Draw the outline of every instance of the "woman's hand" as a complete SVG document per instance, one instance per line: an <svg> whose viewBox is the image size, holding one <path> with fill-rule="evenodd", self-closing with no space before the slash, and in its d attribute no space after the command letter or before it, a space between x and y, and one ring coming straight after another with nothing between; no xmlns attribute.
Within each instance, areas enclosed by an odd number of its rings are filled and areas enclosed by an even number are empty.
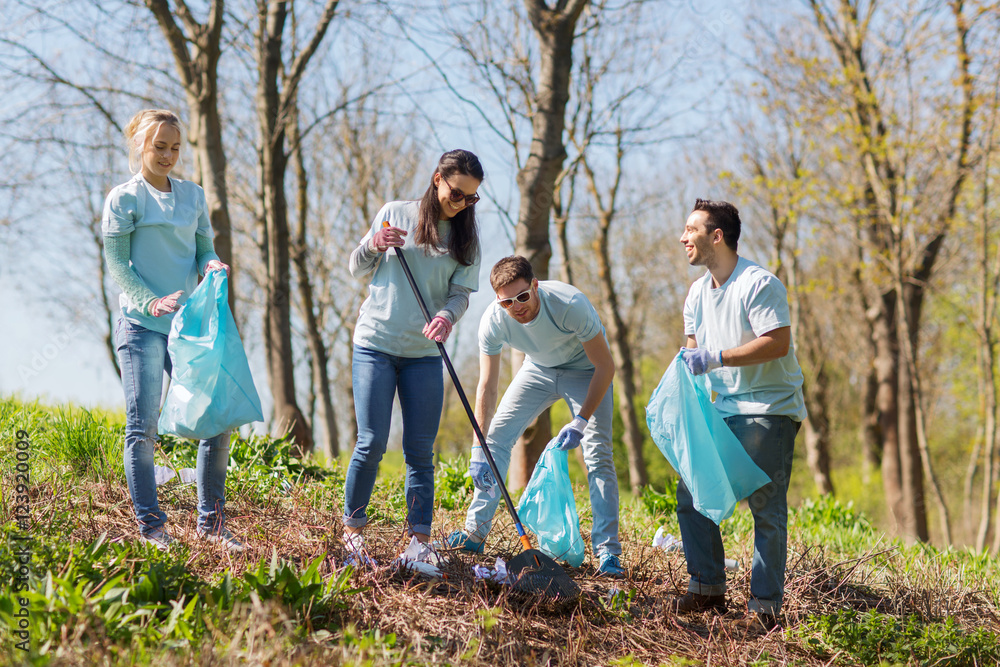
<svg viewBox="0 0 1000 667"><path fill-rule="evenodd" d="M230 272L230 266L226 264L219 260L215 260L213 259L208 262L205 267L205 273L213 271L225 271L226 275L228 276Z"/></svg>
<svg viewBox="0 0 1000 667"><path fill-rule="evenodd" d="M154 317L160 317L166 314L175 312L179 309L178 300L183 294L183 289L167 296L154 300L149 308L150 314Z"/></svg>
<svg viewBox="0 0 1000 667"><path fill-rule="evenodd" d="M430 323L425 324L422 331L426 338L442 343L446 341L452 330L453 326L451 322L445 317L438 315L433 318Z"/></svg>
<svg viewBox="0 0 1000 667"><path fill-rule="evenodd" d="M374 250L381 253L385 252L391 247L402 247L405 242L406 231L399 228L388 226L390 227L384 227L374 234L371 240L371 244Z"/></svg>

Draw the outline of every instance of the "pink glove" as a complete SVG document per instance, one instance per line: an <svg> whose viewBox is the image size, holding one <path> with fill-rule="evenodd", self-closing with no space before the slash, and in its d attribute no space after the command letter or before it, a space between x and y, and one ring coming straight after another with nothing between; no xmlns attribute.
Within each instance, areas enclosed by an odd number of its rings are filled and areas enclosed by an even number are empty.
<svg viewBox="0 0 1000 667"><path fill-rule="evenodd" d="M399 228L391 227L384 227L374 234L371 240L371 245L377 252L384 253L391 247L401 247L404 245L407 232Z"/></svg>
<svg viewBox="0 0 1000 667"><path fill-rule="evenodd" d="M183 295L183 291L178 291L170 295L156 299L152 303L149 308L150 314L154 317L160 317L166 314L179 310L178 299Z"/></svg>
<svg viewBox="0 0 1000 667"><path fill-rule="evenodd" d="M230 272L230 267L226 264L219 260L211 260L206 264L205 269L206 274L211 271L225 271L226 275L228 276Z"/></svg>
<svg viewBox="0 0 1000 667"><path fill-rule="evenodd" d="M445 342L452 331L453 325L448 319L439 315L433 318L430 323L425 324L422 331L426 338L440 342Z"/></svg>

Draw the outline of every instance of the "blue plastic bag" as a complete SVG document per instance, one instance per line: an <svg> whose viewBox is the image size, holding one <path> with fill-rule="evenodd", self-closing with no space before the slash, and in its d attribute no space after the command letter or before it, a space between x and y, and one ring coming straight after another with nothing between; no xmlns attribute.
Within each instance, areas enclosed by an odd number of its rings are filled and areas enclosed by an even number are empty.
<svg viewBox="0 0 1000 667"><path fill-rule="evenodd" d="M260 399L254 385L241 339L228 303L228 277L224 271L210 271L172 320L167 347L172 364L171 381L158 424L159 432L197 440L210 438L253 421L263 421Z"/></svg>
<svg viewBox="0 0 1000 667"><path fill-rule="evenodd" d="M679 353L668 367L646 408L648 426L653 440L677 472L692 495L694 508L717 524L731 516L738 502L772 480L754 463L712 403L707 375L693 376Z"/></svg>
<svg viewBox="0 0 1000 667"><path fill-rule="evenodd" d="M553 439L543 452L523 493L517 511L523 525L537 536L540 550L551 558L564 561L573 567L578 567L584 562L585 548L580 532L579 519L568 471L567 452L555 448Z"/></svg>

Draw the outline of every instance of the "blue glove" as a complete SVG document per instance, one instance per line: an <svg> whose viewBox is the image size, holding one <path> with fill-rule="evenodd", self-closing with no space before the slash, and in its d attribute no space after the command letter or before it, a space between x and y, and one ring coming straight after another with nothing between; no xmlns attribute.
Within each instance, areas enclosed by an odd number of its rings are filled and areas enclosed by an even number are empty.
<svg viewBox="0 0 1000 667"><path fill-rule="evenodd" d="M496 480L488 463L484 461L472 461L470 464L470 475L476 488L483 492L490 492L496 484Z"/></svg>
<svg viewBox="0 0 1000 667"><path fill-rule="evenodd" d="M722 367L722 363L721 352L711 352L703 348L684 348L682 358L693 375L700 375L712 370Z"/></svg>
<svg viewBox="0 0 1000 667"><path fill-rule="evenodd" d="M555 440L555 448L564 451L574 449L580 445L584 430L588 421L577 415L572 421L561 429Z"/></svg>

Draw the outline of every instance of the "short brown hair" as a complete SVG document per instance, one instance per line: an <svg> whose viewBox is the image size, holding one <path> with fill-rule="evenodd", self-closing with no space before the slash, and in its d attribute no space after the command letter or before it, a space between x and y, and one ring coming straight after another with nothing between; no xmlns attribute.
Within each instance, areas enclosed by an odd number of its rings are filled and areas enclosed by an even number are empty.
<svg viewBox="0 0 1000 667"><path fill-rule="evenodd" d="M491 270L490 281L495 292L519 279L523 278L530 284L535 278L532 267L530 263L526 258L517 255L513 255L504 258L498 261Z"/></svg>
<svg viewBox="0 0 1000 667"><path fill-rule="evenodd" d="M730 202L706 200L698 198L695 203L693 211L704 211L708 217L706 227L708 232L719 228L723 233L724 241L728 247L734 251L738 251L738 242L741 232L741 222L738 210Z"/></svg>

